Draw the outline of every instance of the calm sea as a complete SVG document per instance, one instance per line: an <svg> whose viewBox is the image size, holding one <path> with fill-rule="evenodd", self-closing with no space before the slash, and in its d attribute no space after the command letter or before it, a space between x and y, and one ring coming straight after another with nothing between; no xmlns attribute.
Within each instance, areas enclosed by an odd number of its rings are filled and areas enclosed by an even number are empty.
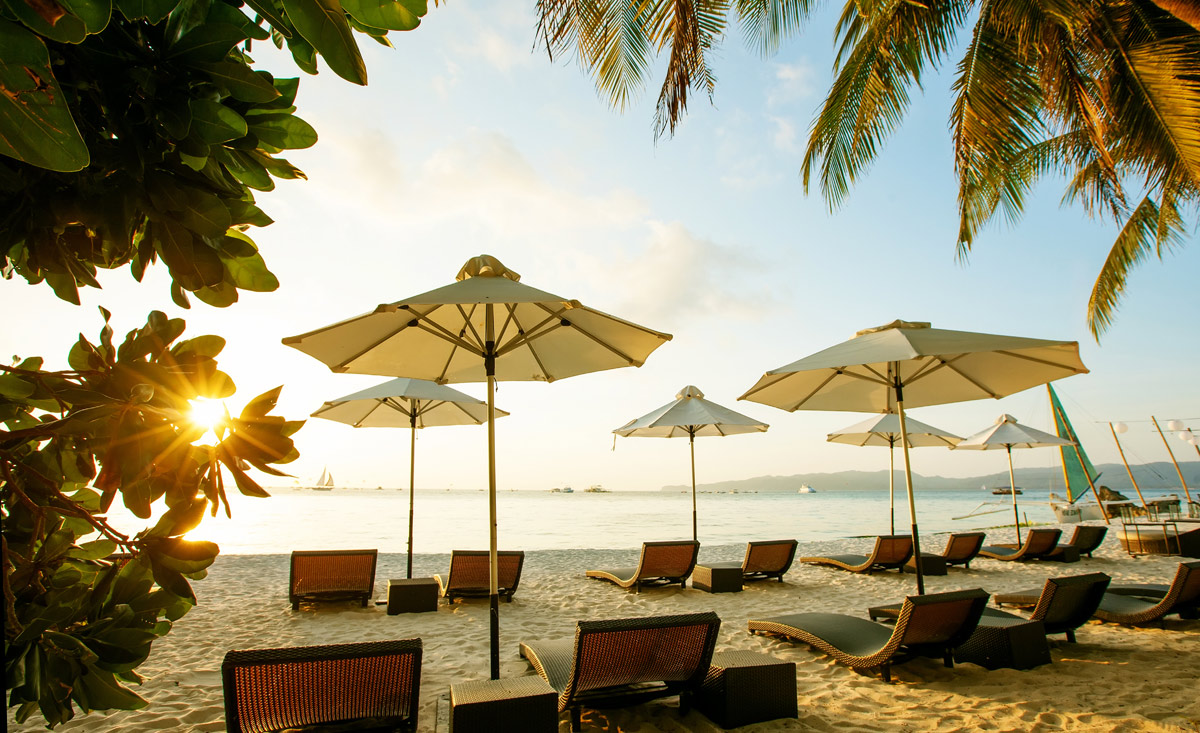
<svg viewBox="0 0 1200 733"><path fill-rule="evenodd" d="M234 496L233 518L207 517L191 538L215 540L226 554L275 554L297 549L377 548L382 553L403 553L407 551L408 490L351 488L325 492L279 487L268 500ZM633 548L648 540L688 539L691 535L691 493L613 491L608 493L509 491L497 495L500 548L528 550ZM803 542L881 534L889 531L888 495L883 491L833 491L813 493L702 493L698 495L699 539L704 545L735 545L751 540L795 538ZM454 549L487 549L487 493L480 491L416 491L414 553L444 554ZM916 501L920 534L1012 526L1011 499L975 488L970 490L917 492ZM1028 490L1018 498L1022 519L1034 523L1055 523L1046 491ZM147 525L114 506L112 521L127 532ZM897 492L896 533L909 532L907 501ZM1147 498L1172 492L1152 491Z"/></svg>

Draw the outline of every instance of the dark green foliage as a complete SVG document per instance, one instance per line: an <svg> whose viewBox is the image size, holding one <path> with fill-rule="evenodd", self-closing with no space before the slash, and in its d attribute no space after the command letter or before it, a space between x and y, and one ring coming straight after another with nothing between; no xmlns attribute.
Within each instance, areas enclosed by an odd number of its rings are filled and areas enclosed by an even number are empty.
<svg viewBox="0 0 1200 733"><path fill-rule="evenodd" d="M252 68L251 42L271 40L289 48L301 69L316 74L318 53L340 77L365 85L367 75L351 26L385 43L388 30L412 30L426 11L426 0L355 0L344 8L335 0L217 0L0 0L0 135L0 191L0 267L6 277L16 273L32 283L47 283L59 297L78 304L78 286L98 287L96 271L127 266L139 281L148 265L161 259L172 275L171 299L188 308L188 292L210 305L224 307L236 302L239 290L272 291L279 286L245 229L272 221L255 203L254 191L273 190L275 178L300 179L305 175L278 154L314 145L317 133L293 112L298 83Z"/></svg>
<svg viewBox="0 0 1200 733"><path fill-rule="evenodd" d="M271 415L279 388L255 398L238 417L227 417L217 431L217 445L195 444L204 431L186 421L192 399L229 397L234 391L233 381L216 367L225 340L210 335L181 341L185 323L154 311L145 325L115 345L107 321L97 344L81 336L69 354L70 372L44 372L41 358L28 358L13 367L0 366L0 490L3 515L6 687L19 721L40 709L50 726L73 718L75 705L82 710L141 708L147 703L120 683L141 681L134 669L146 659L152 643L197 602L188 580L201 579L219 551L215 544L182 539L207 513L229 508L223 472L228 470L242 494L264 497L268 495L245 471L249 467L282 476L272 464L284 464L298 457L290 436L303 424ZM166 508L154 525L129 538L107 524L104 513L117 498L137 517L150 518L155 504Z"/></svg>

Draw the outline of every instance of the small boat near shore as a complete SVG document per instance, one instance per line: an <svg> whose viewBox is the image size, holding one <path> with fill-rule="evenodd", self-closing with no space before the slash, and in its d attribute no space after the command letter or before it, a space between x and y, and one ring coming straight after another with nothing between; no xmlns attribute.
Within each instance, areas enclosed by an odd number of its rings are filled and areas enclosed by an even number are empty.
<svg viewBox="0 0 1200 733"><path fill-rule="evenodd" d="M612 493L607 489L605 489L600 483L595 485L591 485L587 490L586 488L585 493Z"/></svg>
<svg viewBox="0 0 1200 733"><path fill-rule="evenodd" d="M1002 486L994 488L991 493L994 495L1023 495L1023 490L1019 487Z"/></svg>
<svg viewBox="0 0 1200 733"><path fill-rule="evenodd" d="M804 483L797 491L797 493L802 494L810 494L817 493L816 489Z"/></svg>

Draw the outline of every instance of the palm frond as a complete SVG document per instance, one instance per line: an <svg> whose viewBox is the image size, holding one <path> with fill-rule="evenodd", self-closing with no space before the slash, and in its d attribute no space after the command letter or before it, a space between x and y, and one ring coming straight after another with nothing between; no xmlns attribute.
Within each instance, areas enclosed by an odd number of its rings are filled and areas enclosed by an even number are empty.
<svg viewBox="0 0 1200 733"><path fill-rule="evenodd" d="M919 87L923 70L944 57L965 17L970 0L931 0L928 7L901 0L883 0L871 5L860 37L836 77L832 88L813 124L802 168L803 183L807 191L814 165L820 160L822 191L831 209L841 203L857 175L870 166L882 141L897 127L909 104L908 87L915 84Z"/></svg>
<svg viewBox="0 0 1200 733"><path fill-rule="evenodd" d="M1128 273L1155 252L1161 257L1164 248L1170 248L1180 243L1183 233L1178 212L1173 205L1163 208L1168 210L1163 212L1151 197L1145 197L1132 212L1113 245L1094 286L1088 303L1087 320L1089 330L1097 340L1110 326L1126 287ZM1165 227L1159 221L1166 216Z"/></svg>
<svg viewBox="0 0 1200 733"><path fill-rule="evenodd" d="M819 0L736 0L735 7L745 33L747 42L757 47L763 56L770 56L777 52L783 39L799 31L803 23Z"/></svg>
<svg viewBox="0 0 1200 733"><path fill-rule="evenodd" d="M1034 180L1022 175L1014 175L1013 161L1044 137L1045 131L1040 112L1045 102L1038 79L1037 58L1014 30L994 22L993 9L1000 3L989 1L983 4L965 55L958 65L958 74L952 86L955 96L950 118L955 147L955 167L959 178L960 254L970 249L976 232L993 214L997 206L1002 206L1010 220L1017 218L1023 208L1024 196Z"/></svg>
<svg viewBox="0 0 1200 733"><path fill-rule="evenodd" d="M729 10L729 0L676 0L658 5L655 14L650 17L647 29L650 40L660 51L665 45L670 47L667 69L658 100L655 116L655 139L665 132L673 133L686 108L689 91L694 88L702 89L711 97L717 81L707 61L707 53L723 35Z"/></svg>

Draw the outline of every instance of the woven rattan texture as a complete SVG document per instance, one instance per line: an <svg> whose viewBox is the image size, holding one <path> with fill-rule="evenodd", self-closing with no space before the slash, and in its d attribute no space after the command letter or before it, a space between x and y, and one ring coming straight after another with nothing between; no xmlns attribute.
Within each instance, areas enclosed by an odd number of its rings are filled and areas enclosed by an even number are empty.
<svg viewBox="0 0 1200 733"><path fill-rule="evenodd" d="M1028 530L1024 543L1018 548L1009 548L1002 545L986 546L980 550L980 555L993 559L1008 561L1021 561L1041 558L1055 550L1061 535L1061 529L1035 528Z"/></svg>
<svg viewBox="0 0 1200 733"><path fill-rule="evenodd" d="M695 699L697 709L725 728L735 727L782 718L795 718L798 712L795 663L782 661L760 653L745 651L715 652L709 671Z"/></svg>
<svg viewBox="0 0 1200 733"><path fill-rule="evenodd" d="M970 533L955 533L950 536L942 558L947 565L963 565L969 568L969 563L978 555L986 536L984 532L972 532Z"/></svg>
<svg viewBox="0 0 1200 733"><path fill-rule="evenodd" d="M415 728L422 649L420 639L228 652L222 666L228 730L232 733L264 733L291 727L367 719L386 719L410 722Z"/></svg>
<svg viewBox="0 0 1200 733"><path fill-rule="evenodd" d="M373 590L377 550L363 551L293 552L291 558L290 596L301 597L319 593L359 592L369 595Z"/></svg>
<svg viewBox="0 0 1200 733"><path fill-rule="evenodd" d="M446 597L488 595L490 591L490 560L488 551L466 551L456 550L452 552L449 574L443 584L441 576L437 576ZM518 587L523 566L524 551L498 551L497 556L498 573L497 578L498 593L510 598Z"/></svg>
<svg viewBox="0 0 1200 733"><path fill-rule="evenodd" d="M1165 596L1157 604L1136 598L1106 594L1095 614L1096 617L1106 621L1132 625L1148 623L1160 620L1166 615L1184 609L1195 607L1200 599L1200 561L1181 562Z"/></svg>
<svg viewBox="0 0 1200 733"><path fill-rule="evenodd" d="M797 540L785 540L783 541L757 542L748 543L746 556L742 565L743 574L754 577L781 577L788 569L793 561L797 545Z"/></svg>

